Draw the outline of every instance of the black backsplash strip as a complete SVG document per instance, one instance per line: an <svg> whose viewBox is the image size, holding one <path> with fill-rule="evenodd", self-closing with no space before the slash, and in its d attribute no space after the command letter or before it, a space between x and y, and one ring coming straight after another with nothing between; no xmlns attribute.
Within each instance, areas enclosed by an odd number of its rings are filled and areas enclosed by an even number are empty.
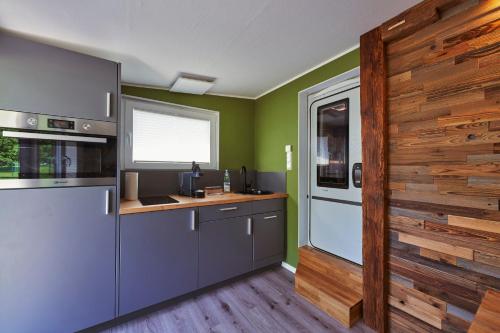
<svg viewBox="0 0 500 333"><path fill-rule="evenodd" d="M138 193L140 197L154 196L158 196L178 193L180 184L179 175L182 171L166 170L143 170L139 171L139 184ZM285 173L279 172L257 172L250 169L247 173L247 181L252 187L275 192L286 192L286 177ZM224 170L202 170L203 175L197 182L197 187L201 189L207 186L223 186ZM231 182L231 191L241 191L243 188L243 177L238 170L229 170ZM124 191L125 171L122 171L120 176L122 185L121 188L121 197L124 197Z"/></svg>

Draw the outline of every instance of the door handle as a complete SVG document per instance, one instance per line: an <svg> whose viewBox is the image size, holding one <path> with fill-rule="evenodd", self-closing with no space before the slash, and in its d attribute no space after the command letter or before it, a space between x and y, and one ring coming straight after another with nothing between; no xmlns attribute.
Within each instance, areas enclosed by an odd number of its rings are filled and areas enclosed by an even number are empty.
<svg viewBox="0 0 500 333"><path fill-rule="evenodd" d="M190 228L192 231L196 231L197 229L197 225L196 212L197 211L193 210L191 211Z"/></svg>
<svg viewBox="0 0 500 333"><path fill-rule="evenodd" d="M107 92L106 95L106 117L109 118L111 117L111 92Z"/></svg>
<svg viewBox="0 0 500 333"><path fill-rule="evenodd" d="M264 217L264 220L275 219L277 218L277 215L271 215L273 216L268 216Z"/></svg>
<svg viewBox="0 0 500 333"><path fill-rule="evenodd" d="M105 193L105 215L109 215L111 213L110 196L111 192L110 190L106 190Z"/></svg>
<svg viewBox="0 0 500 333"><path fill-rule="evenodd" d="M352 178L353 186L356 188L361 188L362 186L362 163L354 163L352 169Z"/></svg>
<svg viewBox="0 0 500 333"><path fill-rule="evenodd" d="M247 235L252 235L252 218L250 217L248 218L247 219Z"/></svg>
<svg viewBox="0 0 500 333"><path fill-rule="evenodd" d="M4 137L16 138L29 139L46 140L55 141L70 141L77 142L100 143L107 143L107 139L105 138L85 136L69 135L60 134L38 133L33 132L13 131L2 131L1 134Z"/></svg>

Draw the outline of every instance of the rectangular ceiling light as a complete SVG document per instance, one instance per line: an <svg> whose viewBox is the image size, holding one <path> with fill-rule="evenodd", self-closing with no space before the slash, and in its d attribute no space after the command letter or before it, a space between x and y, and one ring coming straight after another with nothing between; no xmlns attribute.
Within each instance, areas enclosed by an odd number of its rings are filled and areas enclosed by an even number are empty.
<svg viewBox="0 0 500 333"><path fill-rule="evenodd" d="M194 94L202 95L206 93L210 88L212 88L215 82L201 79L190 78L179 76L170 89L171 92L187 93Z"/></svg>

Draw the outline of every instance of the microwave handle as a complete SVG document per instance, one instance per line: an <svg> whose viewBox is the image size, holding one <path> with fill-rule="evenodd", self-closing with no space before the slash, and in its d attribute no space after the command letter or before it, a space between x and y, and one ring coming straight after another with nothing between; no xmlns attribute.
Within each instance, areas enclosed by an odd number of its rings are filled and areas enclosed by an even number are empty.
<svg viewBox="0 0 500 333"><path fill-rule="evenodd" d="M27 132L17 131L2 131L2 136L5 137L15 138L30 139L48 140L61 141L86 142L93 143L107 143L107 139L98 137L79 136L71 135L53 134L43 133Z"/></svg>

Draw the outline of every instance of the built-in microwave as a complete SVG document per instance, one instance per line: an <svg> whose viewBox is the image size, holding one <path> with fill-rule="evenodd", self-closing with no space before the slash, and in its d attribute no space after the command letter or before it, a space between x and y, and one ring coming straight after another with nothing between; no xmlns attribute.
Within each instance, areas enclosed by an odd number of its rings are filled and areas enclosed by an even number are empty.
<svg viewBox="0 0 500 333"><path fill-rule="evenodd" d="M4 110L0 110L0 189L17 188L116 185L117 161L117 127L115 122L97 121Z"/></svg>

